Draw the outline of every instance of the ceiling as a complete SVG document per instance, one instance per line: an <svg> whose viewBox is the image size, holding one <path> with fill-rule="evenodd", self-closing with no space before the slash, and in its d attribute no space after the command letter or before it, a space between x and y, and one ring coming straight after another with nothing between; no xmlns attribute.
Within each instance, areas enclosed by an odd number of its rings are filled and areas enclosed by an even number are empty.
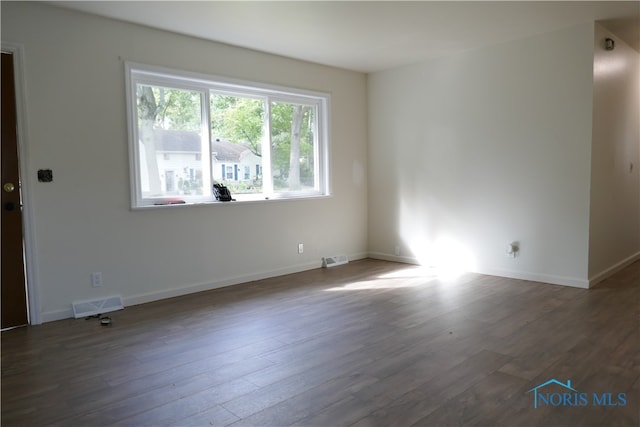
<svg viewBox="0 0 640 427"><path fill-rule="evenodd" d="M594 2L558 1L554 2L412 1L408 2L394 1L287 1L283 2L267 1L250 2L246 1L54 1L49 4L215 41L298 59L363 72L372 72L398 67L465 50L479 48L553 31L587 22L598 21L640 52L640 1L617 2L611 1Z"/></svg>

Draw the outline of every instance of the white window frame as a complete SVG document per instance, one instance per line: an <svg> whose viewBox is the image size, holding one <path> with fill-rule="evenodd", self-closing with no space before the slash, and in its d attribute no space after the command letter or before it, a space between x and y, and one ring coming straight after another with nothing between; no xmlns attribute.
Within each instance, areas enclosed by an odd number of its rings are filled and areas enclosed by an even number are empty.
<svg viewBox="0 0 640 427"><path fill-rule="evenodd" d="M206 203L218 204L211 190L213 180L209 115L210 93L223 93L236 96L259 98L265 101L265 128L263 143L261 172L263 177L263 192L258 194L241 194L233 195L238 202L269 201L283 199L295 199L330 196L329 175L329 123L330 95L326 93L226 78L218 76L193 73L129 62L125 62L125 70L130 171L131 197L131 209L166 206L162 198L147 198L142 195L140 167L140 154L138 138L136 84L146 84L201 92L202 132L202 145L205 155L201 156L204 187L210 189L208 195L180 197L187 203L173 206L181 206ZM270 106L272 102L301 103L307 105L313 105L316 109L317 130L314 143L314 189L291 192L274 192L271 174L271 149Z"/></svg>

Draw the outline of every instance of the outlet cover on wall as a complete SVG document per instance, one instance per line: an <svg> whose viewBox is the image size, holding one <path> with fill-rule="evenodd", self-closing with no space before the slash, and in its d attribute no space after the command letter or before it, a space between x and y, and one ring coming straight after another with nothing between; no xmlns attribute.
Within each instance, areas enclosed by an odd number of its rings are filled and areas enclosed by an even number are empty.
<svg viewBox="0 0 640 427"><path fill-rule="evenodd" d="M103 281L102 274L101 272L92 272L91 275L91 283L92 287L100 287L103 285Z"/></svg>

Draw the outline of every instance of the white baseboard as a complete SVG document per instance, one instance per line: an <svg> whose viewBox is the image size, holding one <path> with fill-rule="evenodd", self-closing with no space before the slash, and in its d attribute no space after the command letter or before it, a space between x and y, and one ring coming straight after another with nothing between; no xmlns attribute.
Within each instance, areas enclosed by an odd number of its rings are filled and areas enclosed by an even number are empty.
<svg viewBox="0 0 640 427"><path fill-rule="evenodd" d="M41 323L45 323L74 317L72 307L70 304L70 308L66 310L60 310L45 312L41 313Z"/></svg>
<svg viewBox="0 0 640 427"><path fill-rule="evenodd" d="M619 262L599 273L591 277L588 281L588 286L592 287L599 283L638 260L640 260L640 251L634 254Z"/></svg>
<svg viewBox="0 0 640 427"><path fill-rule="evenodd" d="M124 300L125 306L131 306L190 294L198 292L206 291L253 281L275 277L304 271L319 268L321 267L321 261L319 260L314 262L251 274L235 276L212 282L203 282L184 286L125 297Z"/></svg>
<svg viewBox="0 0 640 427"><path fill-rule="evenodd" d="M231 277L212 282L204 282L173 288L160 290L147 293L123 297L124 306L126 307L185 295L249 282L264 279L315 269L322 267L322 261L318 260L292 266L250 274ZM59 310L41 313L41 318L43 323L70 318L74 318L71 304L67 310ZM348 254L349 260L354 261L360 259L368 258L367 252Z"/></svg>
<svg viewBox="0 0 640 427"><path fill-rule="evenodd" d="M315 269L322 266L321 260L252 274L235 276L212 282L206 282L125 297L124 302L125 307L189 294L274 277ZM474 273L560 285L586 289L592 287L634 262L640 259L640 251L587 280L576 278L526 272L491 269L475 269ZM418 260L413 257L397 256L379 252L361 252L348 255L351 261L367 258L377 259L408 264L419 265ZM73 317L73 311L70 305L69 309L44 312L40 315L42 322L49 322Z"/></svg>
<svg viewBox="0 0 640 427"><path fill-rule="evenodd" d="M493 269L479 269L475 271L475 273L508 278L522 280L544 283L549 284L566 286L587 289L589 288L589 284L588 280L564 276L560 276L527 272L513 271Z"/></svg>
<svg viewBox="0 0 640 427"><path fill-rule="evenodd" d="M371 258L388 261L397 262L408 264L419 265L419 261L413 257L409 257L399 256L378 252L370 252L367 256Z"/></svg>
<svg viewBox="0 0 640 427"><path fill-rule="evenodd" d="M589 287L589 281L582 279L570 277L542 274L527 272L492 269L474 269L473 273L523 280L574 287L583 288L585 289ZM402 263L419 265L418 259L411 257L403 257L377 252L372 252L368 254L372 258Z"/></svg>

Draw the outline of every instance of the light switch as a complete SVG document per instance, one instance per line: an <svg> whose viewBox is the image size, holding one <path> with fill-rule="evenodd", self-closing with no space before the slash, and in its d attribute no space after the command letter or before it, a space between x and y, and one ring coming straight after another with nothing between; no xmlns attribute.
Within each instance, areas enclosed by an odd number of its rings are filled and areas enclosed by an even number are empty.
<svg viewBox="0 0 640 427"><path fill-rule="evenodd" d="M37 175L39 183L40 182L51 182L53 181L52 170L50 169L42 169L37 171Z"/></svg>

